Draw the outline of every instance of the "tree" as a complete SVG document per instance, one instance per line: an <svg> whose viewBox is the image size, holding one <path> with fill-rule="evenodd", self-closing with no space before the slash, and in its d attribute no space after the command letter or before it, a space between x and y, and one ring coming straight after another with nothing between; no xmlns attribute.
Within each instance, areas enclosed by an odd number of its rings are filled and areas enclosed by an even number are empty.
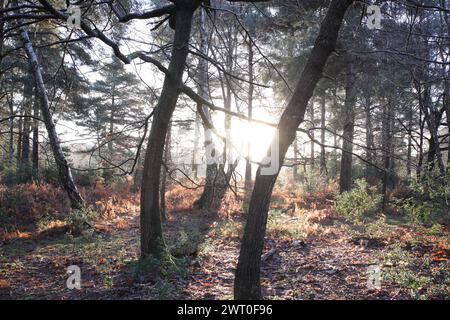
<svg viewBox="0 0 450 320"><path fill-rule="evenodd" d="M290 144L294 141L297 128L303 120L308 103L321 76L328 58L335 48L339 31L347 9L354 2L350 0L332 0L326 16L321 26L320 31L293 95L281 117L278 127L279 133L279 146L279 163L282 164ZM254 187L250 202L249 210L244 232L236 273L234 287L234 299L258 299L262 298L260 283L260 266L270 200L273 188L279 172L274 175L261 175L261 167L259 167L257 173Z"/></svg>
<svg viewBox="0 0 450 320"><path fill-rule="evenodd" d="M161 93L155 109L144 162L143 177L141 191L141 255L144 257L151 255L158 257L162 256L166 251L166 247L162 231L161 220L159 187L160 185L160 173L163 155L165 141L171 117L175 109L178 98L181 92L181 88L182 78L189 49L189 42L192 23L192 19L194 12L202 1L183 1L176 1L177 8L175 18L175 30L172 53L167 75L166 75Z"/></svg>
<svg viewBox="0 0 450 320"><path fill-rule="evenodd" d="M145 121L142 105L144 101L148 103L153 101L146 92L141 88L140 83L135 74L127 71L122 63L113 57L99 72L100 79L89 85L90 93L89 97L82 98L74 111L74 118L79 126L87 128L88 132L85 136L89 137L96 136L98 141L95 145L82 152L88 152L97 157L101 167L105 169L103 173L106 178L118 173L119 169L123 171L125 167L131 168L130 160L134 155L134 147L139 139L131 133L142 125Z"/></svg>
<svg viewBox="0 0 450 320"><path fill-rule="evenodd" d="M356 75L355 66L352 58L350 56L347 65L346 75L345 96L345 101L342 114L344 122L343 129L343 140L340 175L340 191L343 192L351 190L352 172L352 168L354 129L355 118L356 90Z"/></svg>
<svg viewBox="0 0 450 320"><path fill-rule="evenodd" d="M22 26L20 29L21 35L34 77L35 80L40 101L40 105L43 118L48 134L58 170L61 183L68 195L73 209L82 209L84 206L84 201L79 192L73 180L72 173L62 149L55 129L55 125L52 118L49 106L49 101L46 89L44 83L41 71L42 67L40 64L28 34L26 27Z"/></svg>

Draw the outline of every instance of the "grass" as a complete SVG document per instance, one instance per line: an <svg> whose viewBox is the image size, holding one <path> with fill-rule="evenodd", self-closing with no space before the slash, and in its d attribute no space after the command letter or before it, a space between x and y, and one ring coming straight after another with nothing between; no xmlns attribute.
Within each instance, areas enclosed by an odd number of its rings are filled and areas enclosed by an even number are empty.
<svg viewBox="0 0 450 320"><path fill-rule="evenodd" d="M285 210L281 209L271 209L268 214L267 229L267 237L275 239L290 240L300 240L304 241L310 235L316 232L318 228L318 224L312 223L310 220L310 216L306 214L301 214L294 216L289 215L285 213ZM243 233L244 223L242 220L221 220L211 232L211 236L226 239L240 239Z"/></svg>
<svg viewBox="0 0 450 320"><path fill-rule="evenodd" d="M304 241L308 237L308 233L310 224L306 215L298 216L300 217L293 218L285 214L280 210L275 209L269 212L267 227L267 236L274 239L291 240L299 240Z"/></svg>
<svg viewBox="0 0 450 320"><path fill-rule="evenodd" d="M214 245L212 239L208 238L199 245L198 250L198 257L201 258L207 256L208 256L209 253L213 252L214 248Z"/></svg>
<svg viewBox="0 0 450 320"><path fill-rule="evenodd" d="M240 220L222 220L217 223L213 228L213 229L210 233L212 237L216 238L231 239L241 238L243 233L243 222Z"/></svg>
<svg viewBox="0 0 450 320"><path fill-rule="evenodd" d="M423 254L409 250L406 250L402 244L397 243L387 247L379 254L379 258L383 266L383 280L395 283L408 290L412 299L425 300L432 298L437 299L450 299L450 278L447 273L450 267L448 260L444 261L438 261L434 260L432 254L428 253Z"/></svg>

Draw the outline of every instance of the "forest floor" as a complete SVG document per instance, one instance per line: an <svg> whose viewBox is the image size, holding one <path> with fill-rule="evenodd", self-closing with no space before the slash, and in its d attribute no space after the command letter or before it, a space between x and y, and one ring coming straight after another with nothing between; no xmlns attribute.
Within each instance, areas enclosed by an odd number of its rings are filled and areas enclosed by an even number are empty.
<svg viewBox="0 0 450 320"><path fill-rule="evenodd" d="M243 219L238 217L223 217L210 213L192 210L170 212L168 219L164 224L164 232L174 258L173 263L148 260L139 262L139 216L135 211L95 222L94 229L77 238L69 235L66 228L54 222L44 232L17 232L15 237L4 238L0 245L0 299L232 299L234 273L239 252L239 241L242 231ZM397 219L385 219L383 223L374 222L377 236L364 237L336 215L328 205L320 207L314 205L307 208L272 208L269 217L267 234L262 265L262 284L265 298L273 299L450 299L449 284L448 237L441 238L421 232ZM81 290L66 289L67 266L76 265L81 269ZM382 275L381 289L369 289L367 285L369 266L380 266Z"/></svg>

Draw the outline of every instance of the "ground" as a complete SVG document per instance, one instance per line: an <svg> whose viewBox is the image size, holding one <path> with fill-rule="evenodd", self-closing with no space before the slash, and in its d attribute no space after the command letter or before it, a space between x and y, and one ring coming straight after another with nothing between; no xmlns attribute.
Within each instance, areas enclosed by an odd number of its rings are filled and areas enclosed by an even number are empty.
<svg viewBox="0 0 450 320"><path fill-rule="evenodd" d="M172 261L165 262L162 269L160 261L138 261L139 247L139 220L137 212L125 213L112 218L96 221L94 228L75 238L68 234L66 228L56 226L43 232L20 233L3 241L0 245L0 299L228 299L232 298L234 272L239 251L239 238L242 232L242 218L234 216L225 217L202 211L185 210L171 212L163 226L173 257ZM270 213L262 266L262 284L265 298L273 299L449 299L449 281L448 246L426 240L413 242L410 228L396 223L381 225L383 237L362 238L355 235L350 227L327 206L320 208L295 208L290 211L274 206ZM71 265L77 265L81 268L82 290L70 290L66 288L66 268ZM371 264L382 267L381 289L371 289L367 288L368 268Z"/></svg>

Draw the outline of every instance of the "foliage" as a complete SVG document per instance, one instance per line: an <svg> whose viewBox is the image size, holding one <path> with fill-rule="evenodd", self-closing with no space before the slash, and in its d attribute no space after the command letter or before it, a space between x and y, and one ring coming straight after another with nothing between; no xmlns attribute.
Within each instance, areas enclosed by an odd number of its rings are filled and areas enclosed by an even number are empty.
<svg viewBox="0 0 450 320"><path fill-rule="evenodd" d="M47 215L57 216L60 213L65 211L68 212L69 204L66 196L62 190L52 185L31 183L12 187L0 186L0 211L16 224L27 224L42 216Z"/></svg>
<svg viewBox="0 0 450 320"><path fill-rule="evenodd" d="M83 208L81 209L71 210L68 215L66 219L71 234L75 236L79 236L83 234L87 230L91 229L92 231L92 226L90 222L93 218L93 212L87 208Z"/></svg>
<svg viewBox="0 0 450 320"><path fill-rule="evenodd" d="M187 230L182 230L179 232L177 240L175 244L171 246L170 251L174 256L179 257L192 255L196 253L199 244L201 239L201 237L197 229L191 228Z"/></svg>
<svg viewBox="0 0 450 320"><path fill-rule="evenodd" d="M355 188L348 192L344 192L336 197L335 209L337 213L343 216L350 222L357 224L362 224L364 219L376 213L378 210L382 200L382 196L378 194L375 187L369 187L365 180L360 179L355 181Z"/></svg>
<svg viewBox="0 0 450 320"><path fill-rule="evenodd" d="M323 175L321 175L316 172L312 171L308 171L308 172L304 177L304 182L302 185L302 190L303 194L312 195L316 194L326 189L328 185L327 180L327 178Z"/></svg>
<svg viewBox="0 0 450 320"><path fill-rule="evenodd" d="M434 261L431 254L420 255L414 254L406 250L398 243L387 248L385 252L380 256L384 263L388 267L383 268L383 277L384 281L392 282L396 283L405 288L409 289L411 298L421 300L426 300L431 298L440 299L450 299L450 278L448 275L448 269L450 265L447 258L443 261Z"/></svg>
<svg viewBox="0 0 450 320"><path fill-rule="evenodd" d="M103 180L102 177L102 171L100 170L89 170L85 171L74 171L73 174L74 179L77 185L85 187L93 186L95 185L97 181L99 181Z"/></svg>
<svg viewBox="0 0 450 320"><path fill-rule="evenodd" d="M419 178L412 179L410 186L413 193L413 196L403 199L395 199L396 206L401 210L405 212L410 222L418 224L431 225L436 222L447 223L449 222L448 212L450 204L450 175L443 176L435 176L432 174L427 174Z"/></svg>
<svg viewBox="0 0 450 320"><path fill-rule="evenodd" d="M387 224L386 216L382 215L373 221L367 223L365 227L365 237L373 239L387 239L392 238L396 236L395 229L395 227L388 223Z"/></svg>
<svg viewBox="0 0 450 320"><path fill-rule="evenodd" d="M59 187L51 184L41 183L33 183L17 185L10 187L0 185L0 237L9 237L8 233L35 231L42 232L52 227L57 228L68 226L75 234L79 234L90 222L99 219L112 220L118 216L137 211L139 203L139 194L132 191L132 180L124 180L111 185L98 184L80 190L87 204L87 209L72 211L66 193Z"/></svg>
<svg viewBox="0 0 450 320"><path fill-rule="evenodd" d="M181 259L177 259L171 255L171 253L166 249L163 254L159 257L151 256L146 257L132 263L131 262L132 269L133 267L135 277L146 277L150 276L154 278L163 277L168 277L185 273L186 269L185 260Z"/></svg>
<svg viewBox="0 0 450 320"><path fill-rule="evenodd" d="M0 182L8 186L13 186L19 184L27 183L31 181L32 174L30 166L19 166L18 168L10 167L9 166L4 168L2 173L1 174L0 179L1 177Z"/></svg>
<svg viewBox="0 0 450 320"><path fill-rule="evenodd" d="M298 240L305 241L312 232L314 230L314 226L308 221L308 215L304 214L297 217L291 217L284 214L279 210L271 210L268 215L267 232L268 237L275 239ZM290 220L290 224L285 222Z"/></svg>
<svg viewBox="0 0 450 320"><path fill-rule="evenodd" d="M192 210L192 206L195 201L200 195L202 190L200 188L186 192L186 189L179 185L176 185L169 188L169 189L166 193L166 200L167 198L166 204L168 212L175 211L182 212Z"/></svg>
<svg viewBox="0 0 450 320"><path fill-rule="evenodd" d="M59 174L58 170L55 164L51 164L40 169L40 177L41 181L45 183L50 184L57 186L60 185L60 181Z"/></svg>
<svg viewBox="0 0 450 320"><path fill-rule="evenodd" d="M227 221L219 221L221 222L215 224L215 228L212 231L212 236L217 237L221 237L225 239L241 238L243 233L243 224L241 221L229 220Z"/></svg>

